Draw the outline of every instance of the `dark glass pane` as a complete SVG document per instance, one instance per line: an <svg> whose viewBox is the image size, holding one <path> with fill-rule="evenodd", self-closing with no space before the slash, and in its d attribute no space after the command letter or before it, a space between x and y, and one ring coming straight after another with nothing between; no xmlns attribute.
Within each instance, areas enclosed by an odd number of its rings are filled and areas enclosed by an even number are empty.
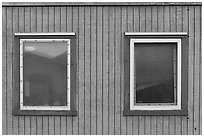
<svg viewBox="0 0 204 137"><path fill-rule="evenodd" d="M174 60L173 56L177 54L172 53L176 51L176 44L172 43L173 44L164 44L158 43L150 44L138 43L136 44L135 45L135 73L136 99L136 103L174 103Z"/></svg>
<svg viewBox="0 0 204 137"><path fill-rule="evenodd" d="M24 42L24 49L23 62L24 66L23 69L24 79L23 83L24 87L24 94L23 92L24 102L23 100L24 105L33 106L63 106L67 105L67 91L66 86L67 88L67 82L66 78L67 74L67 44L64 42Z"/></svg>

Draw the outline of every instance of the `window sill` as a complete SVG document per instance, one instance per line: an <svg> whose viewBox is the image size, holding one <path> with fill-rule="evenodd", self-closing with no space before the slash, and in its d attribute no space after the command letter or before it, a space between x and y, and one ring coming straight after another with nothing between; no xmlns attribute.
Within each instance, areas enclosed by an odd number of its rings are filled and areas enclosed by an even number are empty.
<svg viewBox="0 0 204 137"><path fill-rule="evenodd" d="M61 111L47 110L15 110L17 111L13 111L13 115L17 116L20 115L28 115L37 116L44 115L49 116L47 115L54 116L60 115L64 116L62 115L66 116L64 115L69 116L77 116L77 111Z"/></svg>
<svg viewBox="0 0 204 137"><path fill-rule="evenodd" d="M139 116L146 115L153 115L158 116L159 114L159 116L163 115L168 116L172 115L176 115L179 116L177 115L187 116L188 114L188 112L184 110L126 110L124 111L123 112L123 116L131 116L138 115L136 116L141 115Z"/></svg>

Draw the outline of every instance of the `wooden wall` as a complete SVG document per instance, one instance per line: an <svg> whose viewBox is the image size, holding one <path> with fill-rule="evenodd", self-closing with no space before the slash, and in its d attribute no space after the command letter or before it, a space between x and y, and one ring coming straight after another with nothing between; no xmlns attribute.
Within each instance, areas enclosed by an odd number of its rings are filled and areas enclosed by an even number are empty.
<svg viewBox="0 0 204 137"><path fill-rule="evenodd" d="M3 67L2 98L3 103L2 110L2 133L5 134L201 134L201 53L201 5L178 6L174 5L141 6L137 5L125 6L112 6L99 5L95 6L83 5L78 6L74 5L70 6L13 6L3 6L2 11L2 51L3 59L2 63ZM124 32L189 32L189 54L188 77L188 108L189 116L123 116L124 88L123 48L124 44ZM15 46L14 39L14 33L19 32L76 32L77 40L77 85L77 94L76 104L78 112L77 116L12 116L12 93L17 91L12 90L13 79L12 68L14 64L12 48Z"/></svg>

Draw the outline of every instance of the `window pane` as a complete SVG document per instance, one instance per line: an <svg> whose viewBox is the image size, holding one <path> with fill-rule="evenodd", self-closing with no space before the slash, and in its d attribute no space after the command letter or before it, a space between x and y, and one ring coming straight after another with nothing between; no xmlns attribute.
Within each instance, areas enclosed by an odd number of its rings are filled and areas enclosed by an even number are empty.
<svg viewBox="0 0 204 137"><path fill-rule="evenodd" d="M67 72L67 43L65 42L24 42L24 47L23 52L24 50L23 61L23 71L24 79L23 84L24 82L23 103L24 105L33 106L66 106L67 104L67 78L66 80Z"/></svg>
<svg viewBox="0 0 204 137"><path fill-rule="evenodd" d="M174 96L176 91L174 87L176 87L174 80L176 70L174 68L176 64L176 54L173 52L176 52L176 43L168 44L156 43L152 44L140 43L136 43L135 46L134 56L135 64L135 87L136 103L174 103L175 101Z"/></svg>

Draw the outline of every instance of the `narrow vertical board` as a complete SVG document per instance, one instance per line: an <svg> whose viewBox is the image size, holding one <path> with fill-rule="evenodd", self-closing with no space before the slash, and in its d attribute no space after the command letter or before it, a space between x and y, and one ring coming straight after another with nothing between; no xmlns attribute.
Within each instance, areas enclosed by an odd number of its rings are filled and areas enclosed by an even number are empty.
<svg viewBox="0 0 204 137"><path fill-rule="evenodd" d="M7 101L7 54L6 50L7 46L7 28L6 30L7 26L6 27L7 23L7 9L6 7L2 7L2 135L6 135L7 133L7 103L6 105Z"/></svg>
<svg viewBox="0 0 204 137"><path fill-rule="evenodd" d="M67 26L66 22L67 20L67 16L66 7L60 7L60 12L59 10L60 14L60 30L58 31L63 32L67 32ZM61 116L60 121L60 134L62 135L66 135L67 133L67 117L65 116ZM72 126L71 129L69 126L69 130L73 131L72 130ZM69 118L72 120L72 117ZM70 125L72 125L71 123Z"/></svg>
<svg viewBox="0 0 204 137"><path fill-rule="evenodd" d="M90 74L91 76L90 67L90 63L91 65L90 58L91 54L90 47L90 7L85 7L85 24L84 24L85 29L84 38L85 36L84 41L85 47L84 51L85 57L84 68L85 66L84 70L85 74L84 72L85 91L84 93L85 99L84 101L85 105L85 115L84 113L85 117L84 117L85 119L85 133L86 135L90 135L90 119L91 121L90 114L90 108L91 110L90 102L91 104L90 95L90 77L91 79Z"/></svg>
<svg viewBox="0 0 204 137"><path fill-rule="evenodd" d="M133 7L134 11L133 13L134 23L134 32L139 32L140 28L140 10L139 6L135 6Z"/></svg>
<svg viewBox="0 0 204 137"><path fill-rule="evenodd" d="M201 100L199 99L200 95L201 88L200 87L200 80L201 72L200 68L201 64L200 63L201 57L200 53L201 49L201 41L200 43L201 35L201 11L200 6L195 6L195 15L194 13L195 19L194 17L195 23L195 40L194 51L195 49L194 56L194 112L193 110L194 114L194 133L195 135L199 135L200 133L200 118L199 114L200 115L199 111L201 111L200 108L200 104Z"/></svg>
<svg viewBox="0 0 204 137"><path fill-rule="evenodd" d="M60 32L61 30L61 7L54 7L54 20L55 18L54 27L54 32ZM61 133L61 128L60 130L61 126L61 116L55 116L54 118L55 122L54 120L55 126L54 124L55 128L54 126L55 133L54 131L55 135L60 135Z"/></svg>
<svg viewBox="0 0 204 137"><path fill-rule="evenodd" d="M164 22L163 24L164 20L164 13L163 15L164 11L164 6L158 6L158 12L157 10L158 14L158 30L159 32L163 32L164 30Z"/></svg>
<svg viewBox="0 0 204 137"><path fill-rule="evenodd" d="M37 32L39 32L39 33L43 31L43 23L42 25L43 21L43 15L42 17L43 13L42 15L43 11L43 8L41 7L37 7L37 14L36 12L37 16L36 14L37 18L36 16L37 20ZM43 121L42 116L37 116L37 121L36 125L37 129L37 135L42 135L43 133L43 122L42 124Z"/></svg>
<svg viewBox="0 0 204 137"><path fill-rule="evenodd" d="M25 32L27 33L31 32L31 15L30 17L31 12L31 8L29 7L25 7L24 11L25 13ZM25 127L25 134L27 135L31 134L31 116L25 116L25 123L24 121L25 125L24 124Z"/></svg>
<svg viewBox="0 0 204 137"><path fill-rule="evenodd" d="M7 7L7 28L6 26L7 32L7 50L6 48L7 52L7 134L11 135L12 133L13 135L13 130L12 132L13 126L12 109L12 62L13 64L12 59L12 41L13 29L12 31L13 27L12 25L13 21L13 17L12 14L13 8L11 7Z"/></svg>
<svg viewBox="0 0 204 137"><path fill-rule="evenodd" d="M151 10L152 12L151 6L146 6L145 10L146 8L145 14L146 12L145 17L145 21L146 25L145 23L146 27L145 25L146 31L147 32L151 32L152 28L151 30L151 24L152 16L151 12L152 14Z"/></svg>
<svg viewBox="0 0 204 137"><path fill-rule="evenodd" d="M18 13L19 11L18 15L19 13L18 20L18 24L19 28L18 32L24 32L25 30L25 13L24 8L19 8ZM19 135L24 135L25 133L25 129L24 131L25 127L25 116L19 116L19 121L18 119L19 123L18 121L19 125Z"/></svg>
<svg viewBox="0 0 204 137"><path fill-rule="evenodd" d="M103 67L102 65L103 69L103 96L102 94L103 98L103 135L107 135L108 133L108 122L109 118L108 111L108 99L109 85L108 80L109 82L109 74L108 76L109 72L108 68L109 62L109 55L108 57L109 49L109 38L108 27L109 27L108 25L109 21L108 17L109 11L109 7L103 7Z"/></svg>
<svg viewBox="0 0 204 137"><path fill-rule="evenodd" d="M134 24L133 28L134 32L140 32L140 6L134 6L133 18L134 18L133 22ZM133 121L133 125L132 123L133 127L132 126L133 133L134 135L138 135L139 133L139 117L138 116L134 116Z"/></svg>
<svg viewBox="0 0 204 137"><path fill-rule="evenodd" d="M90 92L91 98L91 104L90 109L91 113L90 117L91 115L90 121L91 119L91 128L90 126L91 131L90 134L92 135L96 135L96 125L97 125L96 121L97 115L96 116L97 111L96 108L97 102L97 98L96 89L97 91L96 84L96 80L97 76L96 71L97 56L96 58L97 53L96 38L96 16L97 18L96 11L96 7L94 6L95 7L91 7L90 11L91 15L91 25L90 23L91 29L90 27L91 34L90 38L91 44L90 42L91 54L91 64L90 68L91 76L91 83L90 89L91 87L91 94Z"/></svg>
<svg viewBox="0 0 204 137"><path fill-rule="evenodd" d="M188 112L189 110L188 115L189 119L188 120L188 133L189 135L193 135L194 131L194 112L193 114L194 108L193 109L194 103L194 91L193 87L194 81L194 74L193 76L194 68L194 54L195 38L194 40L195 35L194 30L195 32L195 21L194 17L195 13L195 10L193 6L189 6L189 58L188 79Z"/></svg>
<svg viewBox="0 0 204 137"><path fill-rule="evenodd" d="M115 31L114 29L115 36L115 40L114 38L115 44L115 96L115 127L114 125L115 129L114 134L119 135L120 133L120 123L121 123L120 119L120 115L122 115L120 108L120 97L121 99L120 92L121 94L120 81L121 77L120 73L121 69L120 64L120 58L121 52L120 54L121 48L120 37L122 33L121 30L121 18L120 20L121 14L121 7L115 7L115 18L114 23L115 21Z"/></svg>
<svg viewBox="0 0 204 137"><path fill-rule="evenodd" d="M61 23L65 22L63 23L66 23L61 26L61 31L64 32L64 31L69 32L76 32L74 31L73 30L73 16L76 17L79 17L77 16L78 14L78 10L76 13L77 15L75 16L73 14L73 8L71 7L65 7L66 8L64 10L66 11L64 16L64 14L63 14L64 12L61 12ZM67 116L66 119L66 126L64 127L61 126L61 129L64 129L65 128L68 135L72 135L73 133L73 126L76 129L78 126L78 122L77 125L73 125L73 119L75 118L75 119L79 117L75 117L74 118L69 116ZM78 24L78 20L76 20L74 24L75 24L75 28ZM78 100L77 96L79 95L77 93L76 96L76 101L77 101L79 101ZM61 124L64 123L64 121L63 123L61 118ZM61 6L61 9L64 8L63 6L62 8ZM71 45L74 46L78 46L76 45ZM76 102L76 107L77 105L77 103L78 102ZM76 92L78 91L74 91L72 92ZM78 131L77 132L78 134Z"/></svg>
<svg viewBox="0 0 204 137"><path fill-rule="evenodd" d="M43 9L42 14L43 21L42 19L43 27L43 32L48 32L49 30L49 22L48 24L49 20L49 7L42 7L43 8L42 11Z"/></svg>
<svg viewBox="0 0 204 137"><path fill-rule="evenodd" d="M124 32L128 31L127 30L127 7L123 6L121 8L122 12L121 10L121 21L122 19L121 26L121 32L122 30L121 37L121 41L120 39L121 45L121 59L120 57L121 61L121 95L120 93L121 98L120 102L121 106L121 121L120 125L121 127L120 131L121 129L120 134L122 135L126 135L127 131L126 126L127 128L127 119L124 115L123 117L124 103L124 91L125 93L124 84Z"/></svg>
<svg viewBox="0 0 204 137"><path fill-rule="evenodd" d="M54 6L54 21L55 19L54 26L54 31L56 32L60 32L61 30L61 7L56 6L55 8Z"/></svg>
<svg viewBox="0 0 204 137"><path fill-rule="evenodd" d="M79 41L79 76L78 74L79 80L79 108L78 112L79 118L79 134L84 134L85 129L85 125L84 120L85 122L84 115L84 111L85 113L84 106L85 108L84 103L85 100L84 95L85 88L84 85L85 87L84 78L84 73L85 75L84 68L85 64L84 63L85 58L83 57L85 56L84 54L85 50L84 45L85 47L84 43L85 39L84 36L85 34L84 29L85 25L84 27L85 22L84 21L85 17L84 13L85 11L84 7L80 7L79 10L79 35L78 33Z"/></svg>
<svg viewBox="0 0 204 137"><path fill-rule="evenodd" d="M37 132L36 130L37 134L36 132L37 135L42 135L43 131L41 130L43 129L42 124L43 126L42 121L42 116L37 116L36 120L37 120L36 124Z"/></svg>
<svg viewBox="0 0 204 137"><path fill-rule="evenodd" d="M78 115L72 118L72 123L71 125L71 121L70 117L67 117L67 134L71 134L71 133L76 135L79 134L79 55L80 57L79 52L79 26L78 28L79 24L79 7L67 7L67 31L70 30L71 25L73 29L73 32L77 33L76 34L76 51L77 49L76 53L77 69L77 87L75 93L76 91L76 110L78 111ZM73 130L72 132L71 132L69 127L72 126Z"/></svg>
<svg viewBox="0 0 204 137"><path fill-rule="evenodd" d="M188 12L188 7L187 6L183 6L182 9L182 23L183 29L182 27L183 32L188 32L189 31L188 28L188 21L189 23L188 19L188 15L189 17ZM187 131L188 130L187 127L188 126L187 121L187 116L182 116L182 124L181 122L182 130L181 128L182 132L182 135L187 135L188 134Z"/></svg>
<svg viewBox="0 0 204 137"><path fill-rule="evenodd" d="M115 75L115 54L114 50L115 46L114 39L115 35L114 32L115 28L114 23L114 16L115 10L113 6L109 7L109 54L109 72L109 96L108 94L109 102L109 108L108 106L109 112L109 120L108 122L109 126L109 130L108 134L111 135L115 134L114 133L114 116L115 96L114 81Z"/></svg>
<svg viewBox="0 0 204 137"><path fill-rule="evenodd" d="M30 21L31 25L30 23L31 29L31 33L37 32L37 14L36 7L31 7L30 12L30 17L31 23ZM30 122L31 128L31 135L36 135L37 133L37 122L36 124L37 120L37 117L35 116L31 116Z"/></svg>
<svg viewBox="0 0 204 137"><path fill-rule="evenodd" d="M48 24L49 21L49 17L48 19L49 15L49 8L47 7L42 7L42 24L43 22L42 27L42 32L49 32L49 22ZM48 134L49 130L49 123L48 118L49 120L48 116L42 116L42 134L44 135L48 135L49 133Z"/></svg>
<svg viewBox="0 0 204 137"><path fill-rule="evenodd" d="M140 32L145 32L146 30L146 17L145 19L146 15L146 7L144 6L140 6L139 9L139 15L140 13L139 18L140 19L139 22L140 26L139 24L140 28Z"/></svg>
<svg viewBox="0 0 204 137"><path fill-rule="evenodd" d="M97 126L96 132L97 130L97 135L102 135L103 127L103 107L102 109L103 103L103 76L102 78L103 74L103 47L102 49L103 45L103 35L102 37L103 32L102 28L103 24L102 20L103 18L103 11L102 7L97 7L96 14L97 21L96 28L97 26L96 31L97 31L96 34L97 38L96 36L97 42L96 40L97 52L97 65L97 83L97 92L96 90L97 98L97 109L96 107L97 113L97 123L96 128Z"/></svg>
<svg viewBox="0 0 204 137"><path fill-rule="evenodd" d="M176 9L176 14L175 12L176 16L175 14L176 18L176 31L178 32L182 32L182 26L183 28L182 23L182 10L181 6L177 6ZM182 116L177 116L175 117L176 121L175 134L177 135L181 135L182 133L181 134L182 130L181 117Z"/></svg>
<svg viewBox="0 0 204 137"><path fill-rule="evenodd" d="M13 22L13 27L11 28L13 28L11 37L9 38L12 39L12 46L16 46L16 45L14 41L14 36L13 34L17 32L18 32L19 28L18 21L19 12L18 14L18 7L13 7L12 11L13 13L12 17L13 19L12 24ZM11 133L16 135L19 134L19 128L18 130L19 124L19 116L13 116L13 133ZM12 61L12 65L17 65L16 63ZM14 82L13 84L13 80L11 85L13 86ZM12 53L12 57L10 58L13 58L14 57ZM14 87L12 91L13 93L14 91ZM12 101L11 104L13 101L12 99ZM13 75L12 76L13 78ZM12 111L11 112L12 114Z"/></svg>

